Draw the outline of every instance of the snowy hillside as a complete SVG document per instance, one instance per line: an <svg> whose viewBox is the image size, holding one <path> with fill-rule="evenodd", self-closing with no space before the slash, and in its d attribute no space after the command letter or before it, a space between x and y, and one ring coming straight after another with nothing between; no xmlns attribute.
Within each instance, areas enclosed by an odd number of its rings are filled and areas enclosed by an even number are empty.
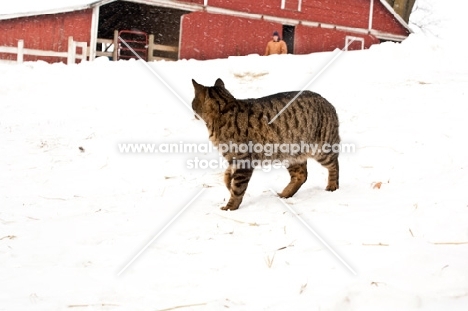
<svg viewBox="0 0 468 311"><path fill-rule="evenodd" d="M0 63L0 310L418 310L464 310L468 304L468 151L465 145L468 128L465 114L468 66L464 52L445 41L414 34L402 44L386 43L364 51L344 52L309 88L327 98L338 109L342 142L356 145L356 152L340 155L340 190L326 193L326 170L309 160L309 179L293 198L281 200L274 194L288 184L287 170L255 171L240 209L229 213L219 209L230 196L223 183L223 168L191 169L188 164L195 159L221 161L216 150L194 153L124 153L118 147L126 143L180 144L191 143L207 144L208 138L204 123L195 119L189 107L193 96L192 78L209 86L220 76L229 90L239 98L256 97L304 87L339 51L298 56L291 55L262 57L255 55L208 61L155 62L148 65L139 61L111 62L103 59L71 66L38 62L16 65ZM293 210L337 253L333 253L295 216ZM349 268L334 255L338 254Z"/></svg>
<svg viewBox="0 0 468 311"><path fill-rule="evenodd" d="M326 249L270 190L279 191L288 183L287 171L255 172L240 210L226 213L218 209L229 196L222 182L222 169L188 169L187 162L192 159L218 159L216 151L206 154L120 154L119 143L207 143L207 134L203 123L140 62L109 62L104 59L74 66L33 63L0 66L1 129L0 228L1 310L40 309L151 309L158 310L188 305L187 309L282 310L287 307L328 310L375 310L460 309L468 303L468 213L467 176L468 152L463 144L467 129L464 114L468 68L462 58L438 43L414 35L402 44L383 44L366 51L343 53L311 87L334 103L340 116L342 141L357 145L354 154L341 154L341 189L333 193L325 192L326 171L315 163L309 162L309 180L293 198L283 201L295 211L358 273L354 275ZM191 78L210 86L220 76L229 88L237 97L254 97L303 87L336 53L324 53L304 56L236 57L225 60L164 62L150 64L188 104L193 94ZM155 240L119 277L118 272L203 188L203 192L166 231Z"/></svg>

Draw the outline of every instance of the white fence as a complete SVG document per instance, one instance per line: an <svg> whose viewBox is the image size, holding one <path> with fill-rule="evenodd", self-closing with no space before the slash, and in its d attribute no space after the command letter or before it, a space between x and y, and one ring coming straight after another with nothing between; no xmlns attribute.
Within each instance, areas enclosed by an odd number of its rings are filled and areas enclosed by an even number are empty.
<svg viewBox="0 0 468 311"><path fill-rule="evenodd" d="M58 57L67 59L67 64L73 64L78 58L82 61L87 59L88 49L86 42L77 42L72 39L74 38L70 36L68 39L68 52L47 51L43 50L33 49L24 48L24 41L19 39L17 47L10 47L0 46L0 53L13 54L17 54L17 63L23 63L24 55L38 56L49 57ZM77 53L77 48L81 48L81 53Z"/></svg>
<svg viewBox="0 0 468 311"><path fill-rule="evenodd" d="M0 53L9 54L16 54L16 63L23 63L24 59L24 55L65 58L67 60L67 64L74 64L77 59L82 61L87 59L89 57L90 47L88 47L86 42L78 42L73 40L73 36L68 38L68 52L62 52L52 51L24 48L24 40L19 40L17 47L5 46L0 46ZM177 60L178 47L162 45L154 43L154 35L149 35L149 42L147 47L148 51L148 61L161 60ZM96 57L103 56L108 57L115 61L119 59L118 31L114 31L114 39L104 39L98 38L96 42L100 44L104 47L105 51L96 51ZM173 58L166 58L154 56L155 51L168 52L174 54ZM109 52L106 50L111 47L113 49ZM81 49L80 53L77 53L77 49Z"/></svg>

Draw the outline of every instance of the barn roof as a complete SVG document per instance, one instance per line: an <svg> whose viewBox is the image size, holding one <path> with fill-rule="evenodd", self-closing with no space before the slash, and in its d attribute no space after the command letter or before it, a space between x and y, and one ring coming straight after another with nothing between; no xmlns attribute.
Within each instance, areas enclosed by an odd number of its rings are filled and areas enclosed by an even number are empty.
<svg viewBox="0 0 468 311"><path fill-rule="evenodd" d="M6 8L2 8L0 15L0 20L37 15L54 14L82 10L98 6L117 1L119 0L43 0L39 1L35 0L18 0L9 2ZM124 0L126 1L166 7L170 7L194 11L200 10L202 6L198 4L193 4L170 0ZM379 0L382 5L393 15L398 22L410 32L411 31L408 25L401 16L397 14L393 8L384 0ZM229 12L233 15L247 15L259 15L240 12ZM214 12L220 11L231 11L224 9L214 10Z"/></svg>
<svg viewBox="0 0 468 311"><path fill-rule="evenodd" d="M0 19L10 19L20 17L49 14L61 13L80 10L92 7L94 5L102 1L93 0L95 1L87 0L43 0L39 1L35 0L15 0L17 1L12 1L7 4L3 4L0 13Z"/></svg>

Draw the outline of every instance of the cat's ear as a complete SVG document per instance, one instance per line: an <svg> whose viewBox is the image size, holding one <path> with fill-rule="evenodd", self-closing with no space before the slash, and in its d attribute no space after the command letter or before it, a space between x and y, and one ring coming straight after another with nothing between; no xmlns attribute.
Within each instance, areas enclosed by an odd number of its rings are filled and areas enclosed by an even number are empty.
<svg viewBox="0 0 468 311"><path fill-rule="evenodd" d="M206 88L202 85L198 83L193 79L192 78L192 83L194 87L195 93L195 95L199 94L203 92L204 94L204 89Z"/></svg>
<svg viewBox="0 0 468 311"><path fill-rule="evenodd" d="M223 81L222 81L219 77L216 81L214 86L218 87L222 87L224 88L225 86Z"/></svg>
<svg viewBox="0 0 468 311"><path fill-rule="evenodd" d="M196 109L199 109L204 102L206 97L206 92L207 88L204 86L198 83L193 79L192 78L192 83L194 87L195 94L194 99L192 103L192 107L196 113L200 113L201 112Z"/></svg>

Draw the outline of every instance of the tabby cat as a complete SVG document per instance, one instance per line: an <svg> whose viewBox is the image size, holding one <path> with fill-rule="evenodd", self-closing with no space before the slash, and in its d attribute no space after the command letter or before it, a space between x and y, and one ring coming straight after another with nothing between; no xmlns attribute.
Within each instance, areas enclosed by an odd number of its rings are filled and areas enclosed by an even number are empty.
<svg viewBox="0 0 468 311"><path fill-rule="evenodd" d="M224 174L224 181L231 195L227 205L220 209L225 210L236 210L241 203L254 169L253 165L236 165L237 161L274 160L286 161L290 164L287 168L291 178L289 183L278 196L285 198L293 196L307 179L307 159L312 157L328 170L328 180L327 191L333 191L339 188L339 175L338 152L322 152L324 144L335 145L339 144L339 121L334 107L325 99L318 94L310 91L302 91L286 92L255 99L237 99L226 89L222 79L217 79L213 87L206 87L192 80L195 91L192 107L197 116L205 120L209 135L209 139L219 150L230 165ZM237 148L218 148L223 145L249 144L267 145L292 144L314 144L319 147L317 152L303 148L299 151L291 152L253 152L252 147L248 150Z"/></svg>

